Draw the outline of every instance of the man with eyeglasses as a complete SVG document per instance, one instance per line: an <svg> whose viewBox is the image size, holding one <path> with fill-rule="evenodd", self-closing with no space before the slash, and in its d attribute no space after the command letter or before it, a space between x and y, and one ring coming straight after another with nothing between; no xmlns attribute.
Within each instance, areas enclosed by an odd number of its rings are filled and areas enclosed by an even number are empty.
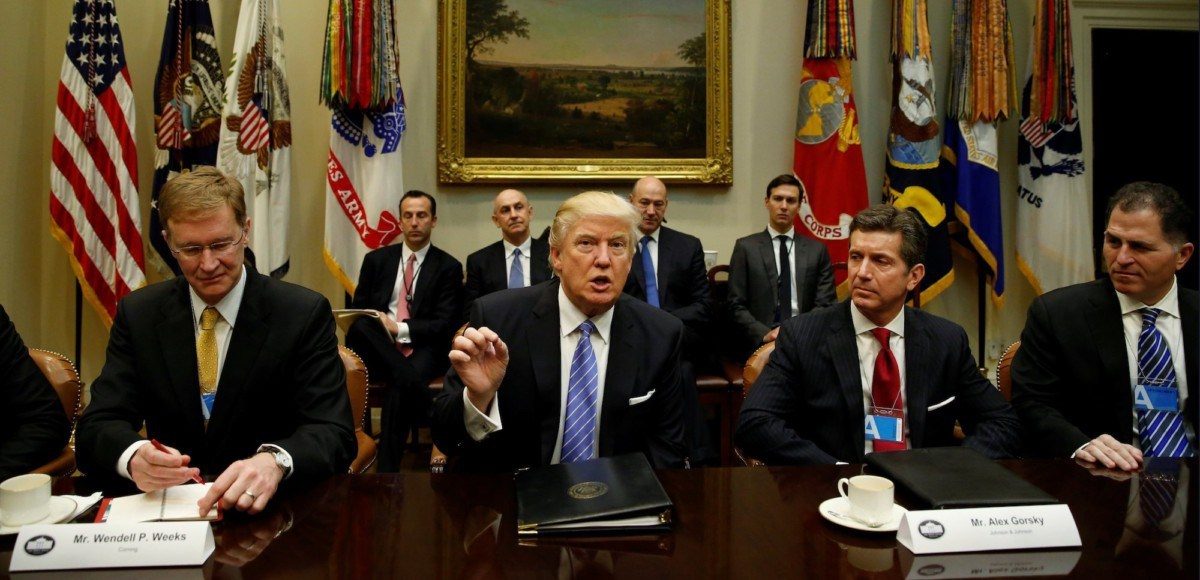
<svg viewBox="0 0 1200 580"><path fill-rule="evenodd" d="M201 167L167 182L157 203L165 240L179 262L183 276L134 291L120 302L112 327L104 367L91 388L91 400L78 425L77 452L81 471L103 480L128 479L148 493L209 475L216 477L209 492L199 501L199 514L215 505L255 513L264 509L282 482L309 481L345 472L355 452L354 431L330 304L316 292L264 276L243 264L250 227L241 184L212 167Z"/></svg>
<svg viewBox="0 0 1200 580"><path fill-rule="evenodd" d="M451 370L434 406L433 433L435 444L449 456L452 470L508 472L530 466L583 461L596 457L641 452L657 467L678 467L684 459L683 405L679 367L682 345L682 324L677 318L622 293L631 266L638 213L627 201L611 193L586 192L568 199L558 210L551 229L550 260L558 278L530 287L481 296L470 309L470 326L452 342Z"/></svg>

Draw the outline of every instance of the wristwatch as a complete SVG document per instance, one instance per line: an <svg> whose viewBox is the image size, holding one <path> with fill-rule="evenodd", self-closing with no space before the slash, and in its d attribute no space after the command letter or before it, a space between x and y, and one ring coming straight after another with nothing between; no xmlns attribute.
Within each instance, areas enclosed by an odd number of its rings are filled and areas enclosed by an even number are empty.
<svg viewBox="0 0 1200 580"><path fill-rule="evenodd" d="M256 453L268 453L273 457L277 466L282 470L284 478L289 476L293 468L291 456L277 446L264 444L259 447Z"/></svg>

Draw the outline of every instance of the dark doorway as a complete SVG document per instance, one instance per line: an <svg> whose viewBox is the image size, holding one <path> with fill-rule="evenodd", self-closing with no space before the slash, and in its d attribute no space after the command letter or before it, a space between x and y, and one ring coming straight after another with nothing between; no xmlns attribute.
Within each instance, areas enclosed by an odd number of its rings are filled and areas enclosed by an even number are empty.
<svg viewBox="0 0 1200 580"><path fill-rule="evenodd" d="M1200 72L1198 33L1193 31L1111 29L1095 29L1092 34L1093 66L1093 167L1093 219L1098 276L1102 276L1099 252L1105 221L1106 199L1121 186L1132 181L1145 180L1164 183L1178 190L1195 213L1200 202ZM1196 255L1178 276L1182 287L1196 289L1200 284L1200 270ZM1199 243L1197 223L1194 219L1188 236L1193 243Z"/></svg>

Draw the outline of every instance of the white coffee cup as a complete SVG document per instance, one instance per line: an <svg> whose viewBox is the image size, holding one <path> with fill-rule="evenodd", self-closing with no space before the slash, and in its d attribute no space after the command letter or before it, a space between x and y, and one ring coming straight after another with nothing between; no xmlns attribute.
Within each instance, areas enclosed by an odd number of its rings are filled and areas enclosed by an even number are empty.
<svg viewBox="0 0 1200 580"><path fill-rule="evenodd" d="M51 492L51 476L44 474L26 474L7 479L0 484L0 523L6 526L19 526L41 520L49 516Z"/></svg>
<svg viewBox="0 0 1200 580"><path fill-rule="evenodd" d="M850 517L869 526L877 526L888 522L891 518L894 500L894 485L892 481L882 477L870 475L860 475L849 478L843 478L838 481L838 488L840 495L848 500L850 505Z"/></svg>

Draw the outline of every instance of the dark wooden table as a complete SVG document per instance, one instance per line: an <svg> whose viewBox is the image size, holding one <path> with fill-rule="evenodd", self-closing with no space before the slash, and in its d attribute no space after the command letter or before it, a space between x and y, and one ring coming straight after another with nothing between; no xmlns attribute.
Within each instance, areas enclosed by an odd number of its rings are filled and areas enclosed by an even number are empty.
<svg viewBox="0 0 1200 580"><path fill-rule="evenodd" d="M818 503L835 495L836 479L861 472L862 466L790 468L721 468L659 472L661 481L677 507L675 532L661 537L559 541L517 541L514 522L515 500L510 476L407 473L398 475L341 476L311 488L291 490L257 518L231 516L213 528L218 538L218 554L201 570L179 569L149 574L157 580L171 576L268 578L383 577L440 578L541 577L577 577L692 578L733 577L763 580L784 577L932 577L965 564L983 572L1000 560L1034 569L1056 560L1080 577L1197 578L1197 525L1196 460L1181 463L1188 482L1185 531L1174 537L1146 537L1126 528L1127 505L1138 505L1130 493L1131 483L1093 475L1068 460L1030 460L1004 463L1029 480L1068 503L1077 521L1083 545L1079 550L1017 554L957 556L952 566L938 557L916 558L889 534L854 532L826 522L817 512ZM76 486L86 489L86 481L68 480L58 483L60 493ZM12 536L0 540L1 552L13 550Z"/></svg>

